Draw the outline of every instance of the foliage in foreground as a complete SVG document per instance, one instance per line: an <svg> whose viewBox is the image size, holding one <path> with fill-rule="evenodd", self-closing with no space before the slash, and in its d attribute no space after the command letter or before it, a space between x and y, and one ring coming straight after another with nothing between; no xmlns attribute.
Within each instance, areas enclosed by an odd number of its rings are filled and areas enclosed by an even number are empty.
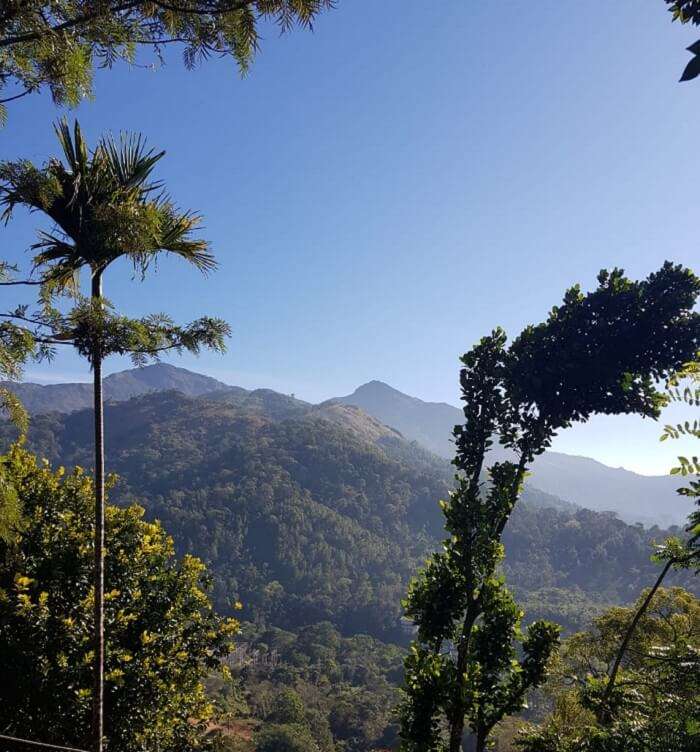
<svg viewBox="0 0 700 752"><path fill-rule="evenodd" d="M595 414L632 413L657 418L666 397L655 388L656 381L667 378L695 356L700 342L700 314L692 312L700 291L700 281L688 270L668 263L640 283L625 278L620 270L599 273L597 290L585 296L577 286L567 291L562 305L553 309L545 323L527 327L508 348L504 331L496 330L464 355L460 378L466 423L455 428L457 488L442 505L449 537L412 584L406 602L406 613L419 629L406 662L405 700L401 710L403 748L406 752L459 751L465 725L474 733L477 752L485 750L491 730L505 717L522 709L529 689L544 682L547 663L558 642L558 628L544 621L531 624L523 636L519 625L522 614L496 571L503 559L502 533L520 496L529 463L549 447L556 432ZM515 454L515 461L496 462L488 468L488 483L481 477L495 437Z"/></svg>
<svg viewBox="0 0 700 752"><path fill-rule="evenodd" d="M78 468L69 475L40 464L27 452L15 446L4 461L22 503L26 523L13 543L0 545L0 676L0 728L13 735L59 744L86 748L89 740L92 681L92 558L93 500L92 481ZM158 523L144 522L142 509L135 505L127 508L107 507L106 626L109 635L106 660L107 749L122 752L154 748L166 751L189 750L202 744L202 727L212 710L204 692L203 679L232 648L232 638L238 629L236 620L217 617L207 597L210 583L202 563L191 555L177 561L170 538Z"/></svg>
<svg viewBox="0 0 700 752"><path fill-rule="evenodd" d="M189 69L211 56L225 56L235 59L242 73L247 70L259 46L261 24L274 23L284 32L296 25L310 27L314 19L322 10L332 7L333 0L179 0L175 3L164 0L37 0L4 0L0 9L0 126L5 116L4 103L47 86L56 103L75 105L91 94L95 67L111 67L118 59L133 63L140 49L155 53L155 61L162 63L165 49L175 43L183 48L185 64Z"/></svg>
<svg viewBox="0 0 700 752"><path fill-rule="evenodd" d="M700 418L697 411L700 406L700 362L694 361L689 363L678 373L673 376L668 388L670 402L682 403L695 410L695 418L675 425L666 424L660 441L682 437L700 439ZM690 515L687 530L690 537L687 546L689 554L694 557L700 567L700 459L696 456L678 456L679 464L671 470L671 474L683 477L688 483L677 489L678 494L693 499L697 508Z"/></svg>
<svg viewBox="0 0 700 752"><path fill-rule="evenodd" d="M596 701L604 688L620 644L646 593L642 593L634 607L614 607L595 620L592 629L572 636L564 645L548 689L556 708L541 726L526 728L517 745L525 752L683 752L700 748L700 600L681 588L659 589L632 636L615 688L613 716L610 723L602 724L598 721Z"/></svg>

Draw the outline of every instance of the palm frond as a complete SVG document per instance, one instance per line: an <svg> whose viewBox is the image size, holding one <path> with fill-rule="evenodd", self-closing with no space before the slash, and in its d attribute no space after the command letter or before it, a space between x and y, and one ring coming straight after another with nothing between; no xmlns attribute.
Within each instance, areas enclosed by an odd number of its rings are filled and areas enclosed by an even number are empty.
<svg viewBox="0 0 700 752"><path fill-rule="evenodd" d="M214 269L216 264L208 242L195 236L202 224L198 213L181 211L162 190L162 184L152 179L153 169L166 152L148 148L144 138L138 134L124 134L117 140L110 136L103 137L94 151L90 151L77 121L70 128L65 118L54 125L63 159L52 159L41 170L28 163L0 163L0 207L8 217L15 205L21 204L45 212L57 226L56 232L42 232L33 247L35 270L40 269L47 286L47 295L78 291L78 275L82 267L103 271L119 257L127 257L142 275L162 252L175 254L205 273Z"/></svg>
<svg viewBox="0 0 700 752"><path fill-rule="evenodd" d="M146 142L141 134L130 134L122 134L118 142L111 136L103 138L100 144L100 148L106 156L108 166L112 173L118 189L128 191L136 189L143 195L161 188L161 183L149 183L148 180L157 162L165 155L165 151L157 152L153 149L147 149Z"/></svg>
<svg viewBox="0 0 700 752"><path fill-rule="evenodd" d="M159 206L161 216L160 227L160 232L157 243L161 250L177 255L193 265L205 274L217 268L217 263L210 249L210 244L206 240L192 237L193 232L201 227L202 219L200 215L194 212L180 212L168 201Z"/></svg>

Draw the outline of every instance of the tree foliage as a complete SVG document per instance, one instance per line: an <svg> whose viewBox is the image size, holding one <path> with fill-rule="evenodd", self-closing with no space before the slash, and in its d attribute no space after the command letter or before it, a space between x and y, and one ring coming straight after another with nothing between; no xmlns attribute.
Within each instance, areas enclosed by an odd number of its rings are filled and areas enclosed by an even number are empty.
<svg viewBox="0 0 700 752"><path fill-rule="evenodd" d="M362 634L344 638L328 621L297 629L296 633L276 628L260 629L244 622L236 651L231 658L231 668L246 703L240 703L240 697L227 697L221 682L209 687L216 699L221 717L226 718L228 707L232 705L233 719L219 721L233 729L258 725L261 731L258 738L265 738L271 726L277 734L280 726L306 728L319 752L364 752L394 748L397 740L394 710L398 697L398 684L401 679L403 650L396 645L386 644Z"/></svg>
<svg viewBox="0 0 700 752"><path fill-rule="evenodd" d="M170 45L182 46L185 66L191 68L210 57L224 56L234 59L243 74L247 71L260 45L260 25L273 24L286 32L296 25L309 28L318 14L335 3L331 0L4 0L0 13L0 96L7 94L0 102L0 117L4 119L4 104L46 86L57 103L74 105L92 93L92 80L95 67L110 67L119 60L134 62L142 49L154 53L156 61L163 62L165 49Z"/></svg>
<svg viewBox="0 0 700 752"><path fill-rule="evenodd" d="M669 10L672 14L673 20L685 24L689 23L695 26L700 25L700 2L697 0L664 0ZM695 79L700 73L700 39L686 49L692 53L693 57L686 66L680 79L681 82Z"/></svg>
<svg viewBox="0 0 700 752"><path fill-rule="evenodd" d="M178 210L159 184L152 181L150 175L163 153L148 151L141 136L123 135L119 142L106 137L91 152L76 121L72 133L65 119L55 127L64 159L51 159L40 169L27 160L0 163L0 203L5 206L4 217L8 221L17 205L45 214L53 223L54 230L39 233L33 270L38 272L38 280L20 280L18 284L39 285L42 308L30 317L25 306L4 315L13 326L20 327L36 342L48 347L63 344L73 345L90 363L93 373L94 415L95 542L94 651L95 691L93 695L93 735L95 752L102 752L103 726L104 600L105 461L102 383L103 358L115 353L132 353L138 362L163 350L189 350L196 353L203 344L223 351L223 340L229 330L224 321L204 318L182 329L163 316L147 317L136 321L113 314L103 296L103 274L112 263L126 256L142 276L163 252L177 255L204 272L216 266L205 240L192 236L200 221L196 214ZM66 317L52 304L55 297L68 294L78 299L78 303ZM86 268L90 274L90 299L80 296L80 271Z"/></svg>
<svg viewBox="0 0 700 752"><path fill-rule="evenodd" d="M527 690L544 682L546 663L557 645L558 629L548 622L534 622L524 636L520 630L521 613L496 572L503 558L502 534L522 490L528 464L550 444L557 431L594 414L634 413L657 418L665 398L655 385L695 355L700 341L700 315L692 311L700 291L700 281L688 270L668 263L640 283L625 278L621 270L599 273L597 290L584 295L577 286L567 291L562 305L554 308L545 323L528 327L507 348L505 332L497 329L463 356L460 377L466 424L455 427L457 487L442 505L449 537L410 587L405 614L415 621L419 632L406 663L405 701L402 710L403 749L425 752L446 747L452 752L460 749L465 722L475 735L477 751L484 750L491 730L502 718L522 708ZM515 461L497 462L489 467L487 483L482 476L494 437L517 455Z"/></svg>
<svg viewBox="0 0 700 752"><path fill-rule="evenodd" d="M526 752L684 752L698 748L700 738L700 600L680 588L659 589L633 632L615 688L612 718L602 724L597 713L599 700L618 654L620 643L648 593L643 592L633 607L614 607L596 619L589 630L574 635L565 642L547 690L554 702L554 710L542 724L526 726L517 745Z"/></svg>
<svg viewBox="0 0 700 752"><path fill-rule="evenodd" d="M696 456L678 456L678 465L671 469L671 473L688 479L688 484L680 487L676 491L681 495L694 499L697 506L696 510L690 514L687 530L690 536L687 544L690 555L697 559L700 555L700 459ZM694 361L687 364L671 378L668 387L668 395L671 402L681 403L696 409L700 407L700 362ZM666 424L660 439L662 441L683 437L700 439L700 419L696 418L674 425Z"/></svg>
<svg viewBox="0 0 700 752"><path fill-rule="evenodd" d="M165 153L149 149L139 134L122 134L119 140L104 136L91 151L76 120L72 130L64 119L54 126L63 158L52 158L39 168L27 160L0 162L0 205L4 206L3 219L8 222L18 206L43 214L54 223L51 231L39 231L37 242L32 245L34 279L6 280L2 284L39 285L41 308L32 312L26 304L4 314L7 336L16 347L39 348L38 355L49 355L54 347L72 345L92 363L114 354L130 354L138 365L165 352L186 350L196 353L204 347L222 351L229 326L220 319L205 317L180 327L163 313L132 319L117 314L98 289L87 299L80 294L80 272L87 268L93 280L98 279L113 262L123 257L131 262L137 274L143 277L161 253L178 256L205 273L216 267L208 242L195 236L202 219L196 212L179 210L158 181L152 179L153 170ZM55 296L70 293L75 304L66 314L54 306ZM17 271L4 264L5 278Z"/></svg>
<svg viewBox="0 0 700 752"><path fill-rule="evenodd" d="M93 512L92 481L78 467L70 475L38 463L32 455L15 446L7 458L7 469L20 496L27 521L16 542L0 545L0 712L0 728L11 734L47 742L86 748L89 742L92 650L92 544ZM124 752L153 748L185 751L202 745L202 725L212 711L204 692L203 679L231 649L238 622L218 617L207 599L211 582L201 562L190 555L176 560L172 541L158 523L145 522L140 507L107 508L108 531L106 621L110 636L106 659L107 749Z"/></svg>

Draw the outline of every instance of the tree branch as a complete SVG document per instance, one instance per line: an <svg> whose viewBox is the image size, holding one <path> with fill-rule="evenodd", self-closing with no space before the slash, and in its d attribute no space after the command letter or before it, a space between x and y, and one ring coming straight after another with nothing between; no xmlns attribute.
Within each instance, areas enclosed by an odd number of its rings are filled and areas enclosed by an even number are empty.
<svg viewBox="0 0 700 752"><path fill-rule="evenodd" d="M635 614L624 636L623 640L617 653L615 659L605 690L601 699L601 710L599 714L601 722L605 722L609 716L609 714L605 707L614 688L616 678L622 661L637 625L641 618L647 610L653 598L668 572L676 561L670 558L666 563L659 576Z"/></svg>
<svg viewBox="0 0 700 752"><path fill-rule="evenodd" d="M106 16L136 9L150 1L161 9L188 15L221 15L239 11L255 4L258 0L234 0L227 8L213 6L205 9L195 8L168 3L161 0L131 0L126 2L89 13L85 13L45 29L5 38L0 40L0 48L7 47L40 39L44 36L67 30Z"/></svg>
<svg viewBox="0 0 700 752"><path fill-rule="evenodd" d="M22 93L2 99L0 99L0 104L4 104L13 101L17 100L33 92L34 90L30 88L26 88Z"/></svg>
<svg viewBox="0 0 700 752"><path fill-rule="evenodd" d="M111 14L133 9L137 7L145 4L148 0L131 0L116 6L104 8L100 11L82 14L57 25L41 30L7 38L0 40L0 48L37 40L44 36L66 30Z"/></svg>

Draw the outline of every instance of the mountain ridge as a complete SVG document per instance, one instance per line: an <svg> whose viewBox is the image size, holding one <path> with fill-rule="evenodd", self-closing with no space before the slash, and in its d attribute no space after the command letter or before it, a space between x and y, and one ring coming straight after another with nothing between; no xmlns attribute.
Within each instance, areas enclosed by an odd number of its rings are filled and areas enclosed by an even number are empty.
<svg viewBox="0 0 700 752"><path fill-rule="evenodd" d="M409 580L430 550L438 549L445 530L438 500L447 496L453 482L451 465L351 406L319 407L262 389L262 394L240 392L189 397L173 391L155 392L106 405L105 421L108 469L120 479L110 492L113 503L142 503L149 518L160 519L173 538L179 555L191 553L204 558L214 576L216 607L226 612L235 598L245 604L244 618L293 629L328 619L345 634L368 633L381 639L400 639L400 604ZM656 568L649 558L649 542L667 532L631 526L609 514L558 506L562 503L528 486L505 531L506 573L533 619L552 608L571 629L580 627L583 613L589 615L607 603L626 601L653 578ZM93 466L91 409L65 414L54 412L36 416L31 423L26 446L56 467ZM557 604L564 590L574 604L565 614ZM3 444L12 439L13 425L0 425Z"/></svg>
<svg viewBox="0 0 700 752"><path fill-rule="evenodd" d="M327 400L316 405L267 389L249 390L229 385L208 376L166 364L157 364L118 372L105 378L105 394L108 401L118 402L155 391L175 390L191 397L208 395L214 400L252 407L256 406L270 415L290 417L311 408L329 419L354 427L356 433L375 442L391 442L398 435L447 460L453 456L452 428L464 419L460 408L441 402L428 402L406 394L379 380L370 381L357 388L352 394ZM599 511L613 511L626 521L632 523L671 525L683 523L692 507L692 503L676 494L678 480L671 476L643 476L623 468L614 468L592 458L547 451L533 462L531 485L543 492L578 506ZM45 385L4 382L25 404L30 413L54 412L67 413L92 407L92 388L90 384L67 384ZM337 414L338 405L361 410L373 419L373 424L356 413ZM507 455L496 452L498 460Z"/></svg>
<svg viewBox="0 0 700 752"><path fill-rule="evenodd" d="M578 506L599 511L613 511L627 522L649 524L682 524L694 506L688 499L677 494L678 479L672 476L644 476L624 468L614 468L592 458L548 451L534 460L531 469L530 483L538 489L571 502ZM362 385L351 394L331 401L358 406L399 431L405 437L417 441L438 455L450 459L455 451L451 441L453 426L463 421L462 409L445 403L427 402L404 394L382 382L373 381ZM494 447L494 460L508 458L508 452Z"/></svg>
<svg viewBox="0 0 700 752"><path fill-rule="evenodd" d="M158 363L137 368L127 369L106 376L103 381L104 396L106 401L121 401L153 391L163 391L173 389L189 396L197 396L223 389L229 389L229 386L209 376L165 363ZM50 412L68 413L87 408L92 407L93 393L92 383L86 382L70 382L49 384L3 381L0 385L16 394L30 414L38 414Z"/></svg>

